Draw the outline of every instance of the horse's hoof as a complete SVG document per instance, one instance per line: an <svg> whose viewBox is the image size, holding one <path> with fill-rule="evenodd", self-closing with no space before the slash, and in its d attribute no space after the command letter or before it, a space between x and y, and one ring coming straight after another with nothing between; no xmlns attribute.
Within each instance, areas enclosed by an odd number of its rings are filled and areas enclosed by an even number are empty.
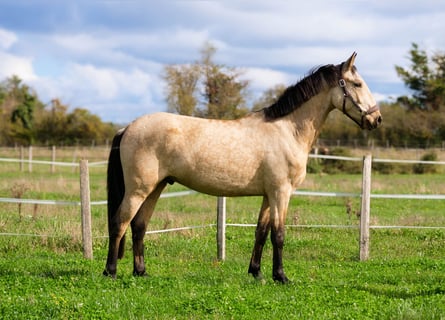
<svg viewBox="0 0 445 320"><path fill-rule="evenodd" d="M257 280L259 281L264 280L264 277L261 271L258 272L254 274L253 272L252 274L256 281Z"/></svg>
<svg viewBox="0 0 445 320"><path fill-rule="evenodd" d="M109 277L113 279L116 279L116 273L112 273L105 269L103 272L103 276Z"/></svg>
<svg viewBox="0 0 445 320"><path fill-rule="evenodd" d="M250 274L256 279L262 279L263 277L263 275L260 269L259 268L255 268L251 266L249 266L248 273L249 274Z"/></svg>
<svg viewBox="0 0 445 320"><path fill-rule="evenodd" d="M145 270L141 271L133 271L133 276L138 277L148 277L148 275L147 275Z"/></svg>
<svg viewBox="0 0 445 320"><path fill-rule="evenodd" d="M273 276L273 280L276 282L278 282L282 284L288 284L290 282L288 278L283 274L284 275L277 275Z"/></svg>
<svg viewBox="0 0 445 320"><path fill-rule="evenodd" d="M263 275L261 271L258 271L254 272L248 272L253 276L256 281L262 284L265 284L266 282L266 280Z"/></svg>

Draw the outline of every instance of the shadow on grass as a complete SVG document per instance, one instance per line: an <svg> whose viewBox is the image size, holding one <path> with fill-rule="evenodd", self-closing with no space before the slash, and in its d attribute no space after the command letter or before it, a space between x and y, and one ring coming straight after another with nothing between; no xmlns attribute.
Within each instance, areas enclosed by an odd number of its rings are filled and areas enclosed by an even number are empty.
<svg viewBox="0 0 445 320"><path fill-rule="evenodd" d="M445 294L445 288L441 287L427 288L429 289L421 288L418 289L414 288L409 288L405 286L398 286L392 285L390 286L387 285L383 286L355 286L356 290L365 291L377 296L384 296L389 298L410 299L408 298L422 297Z"/></svg>
<svg viewBox="0 0 445 320"><path fill-rule="evenodd" d="M66 258L61 260L60 257L42 256L32 256L26 257L21 255L7 257L0 262L0 277L33 277L53 279L76 277L81 276L81 277L90 276L92 271L97 269L97 261L92 261L84 259L80 259L76 256ZM96 271L99 275L99 270Z"/></svg>

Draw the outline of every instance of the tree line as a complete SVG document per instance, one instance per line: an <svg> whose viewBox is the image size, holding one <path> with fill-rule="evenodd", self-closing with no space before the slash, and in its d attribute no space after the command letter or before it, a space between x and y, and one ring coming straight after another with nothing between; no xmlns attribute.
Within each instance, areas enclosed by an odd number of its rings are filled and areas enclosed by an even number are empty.
<svg viewBox="0 0 445 320"><path fill-rule="evenodd" d="M40 100L35 90L23 83L19 77L13 76L0 83L0 145L4 146L21 145L69 145L97 143L102 144L113 137L117 126L111 123L106 123L86 109L78 107L69 112L69 106L65 105L58 99L53 99L47 106Z"/></svg>
<svg viewBox="0 0 445 320"><path fill-rule="evenodd" d="M320 141L338 141L359 146L367 146L371 140L374 145L402 147L411 146L420 147L441 146L445 138L445 54L440 52L428 53L413 42L408 53L409 67L395 66L395 71L410 91L411 95L397 97L394 101L381 103L381 110L384 120L384 125L371 133L358 128L339 112L331 113L320 135ZM241 117L251 111L258 110L272 104L287 87L283 83L267 90L256 101L250 102L249 81L244 79L242 69L215 63L214 57L217 50L212 44L206 43L201 50L199 59L193 63L165 65L162 76L166 83L165 96L168 112L191 116L220 119L233 119ZM0 83L0 145L32 144L45 145L65 145L103 143L112 138L118 126L112 123L103 122L100 118L84 108L76 108L70 112L69 106L56 99L45 105L38 97L37 93L15 75Z"/></svg>

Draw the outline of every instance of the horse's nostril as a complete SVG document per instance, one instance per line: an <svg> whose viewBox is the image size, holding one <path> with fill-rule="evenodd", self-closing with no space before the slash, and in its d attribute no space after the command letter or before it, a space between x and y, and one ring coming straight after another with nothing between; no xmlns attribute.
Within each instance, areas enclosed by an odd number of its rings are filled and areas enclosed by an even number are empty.
<svg viewBox="0 0 445 320"><path fill-rule="evenodd" d="M380 115L377 120L377 123L380 125L382 122L382 118Z"/></svg>

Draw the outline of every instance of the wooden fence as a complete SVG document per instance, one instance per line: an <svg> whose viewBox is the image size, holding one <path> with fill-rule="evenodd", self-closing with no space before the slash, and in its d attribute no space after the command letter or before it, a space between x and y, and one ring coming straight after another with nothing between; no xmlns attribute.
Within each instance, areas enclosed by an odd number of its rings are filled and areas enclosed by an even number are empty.
<svg viewBox="0 0 445 320"><path fill-rule="evenodd" d="M359 241L358 245L360 261L368 260L369 255L370 225L370 210L371 198L421 199L445 200L445 195L425 195L415 194L409 195L371 194L371 174L372 162L397 162L406 163L445 164L445 162L435 161L400 160L378 159L372 159L371 155L367 155L361 158L315 155L309 155L313 158L320 158L350 161L362 161L363 166L362 171L362 187L360 193L317 192L309 191L295 191L293 195L335 197L361 197L361 211L359 229ZM90 165L105 165L105 161L90 163L86 160L82 160L78 163L61 163L46 161L24 160L8 159L0 158L0 161L17 162L32 162L41 164L56 165L71 165L79 168L80 176L80 201L71 202L67 201L22 199L0 198L0 202L25 203L38 204L75 205L79 205L81 209L82 240L83 246L83 253L85 258L89 259L93 259L91 220L91 205L106 205L107 200L91 202L90 198L89 169ZM226 199L223 197L218 197L216 206L217 216L216 228L217 226L217 257L221 260L225 260L225 234L226 226L254 226L256 225L238 224L226 224ZM183 191L181 192L165 193L161 195L162 198L191 195L197 192L191 191ZM188 229L207 227L216 225L209 225L205 226L196 226L146 232L153 233L167 232ZM340 227L338 226L306 226L309 227ZM445 228L445 227L430 227L433 228Z"/></svg>

